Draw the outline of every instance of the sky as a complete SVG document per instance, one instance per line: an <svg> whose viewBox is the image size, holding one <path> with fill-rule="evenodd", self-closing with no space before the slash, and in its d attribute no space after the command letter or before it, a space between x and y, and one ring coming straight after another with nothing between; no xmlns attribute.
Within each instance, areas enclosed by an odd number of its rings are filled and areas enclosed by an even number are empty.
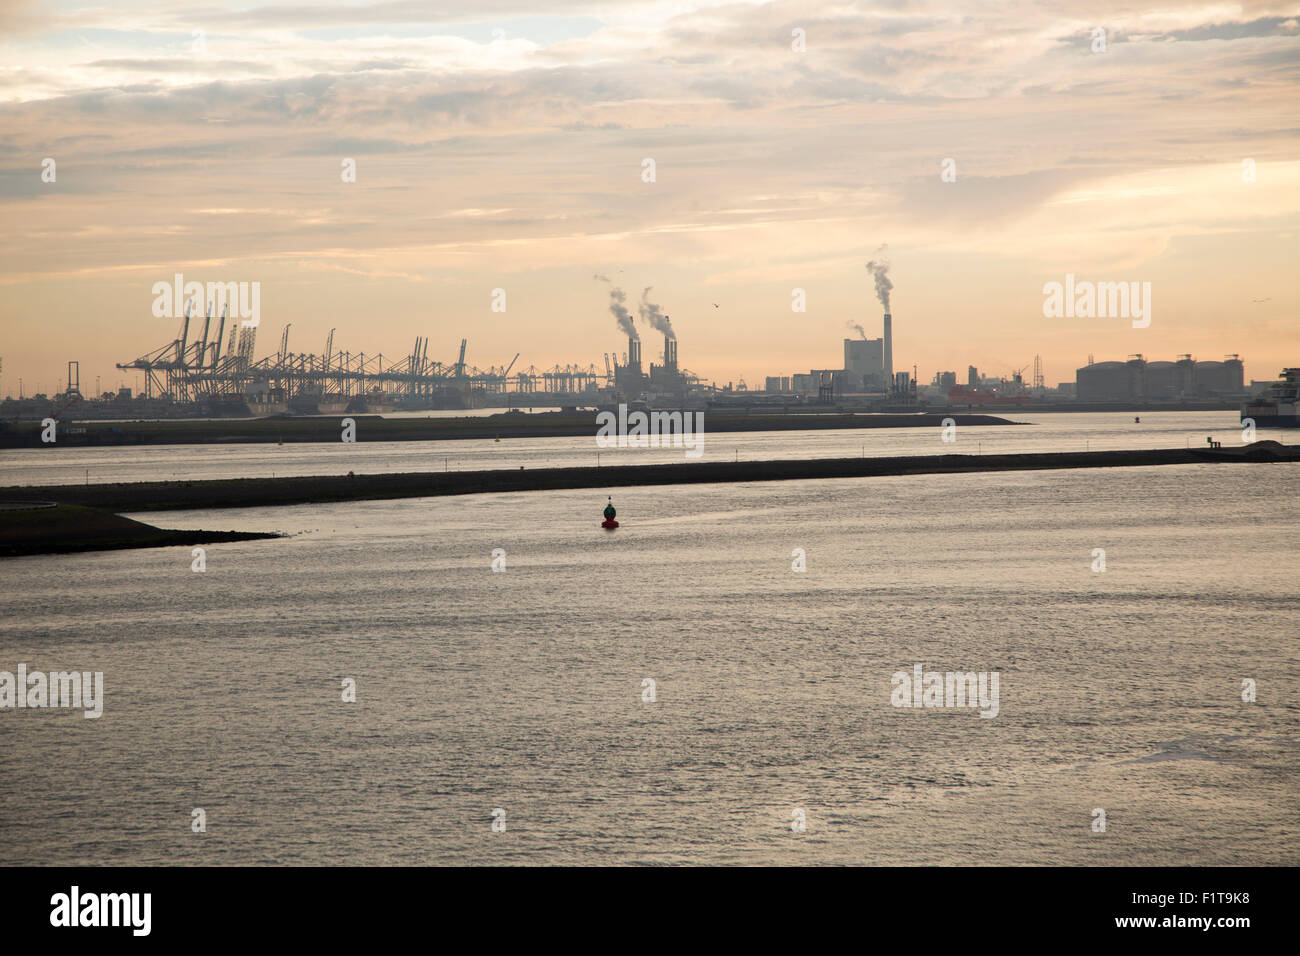
<svg viewBox="0 0 1300 956"><path fill-rule="evenodd" d="M70 359L80 361L82 390L140 385L138 374L113 368L177 339L179 320L152 314L155 282L260 282L258 357L274 351L288 322L290 352L322 352L331 328L336 348L399 361L425 335L431 357L451 363L463 337L471 366L597 366L627 347L609 310L607 276L635 302L647 286L678 332L681 365L718 385L841 365L851 322L879 336L882 312L866 262L890 262L895 365L927 381L939 370L1010 374L1042 356L1048 385L1070 380L1087 360L1240 354L1250 381L1300 364L1300 4L1038 2L530 2L269 2L0 2L0 394L53 392ZM1151 283L1151 324L1139 329L1127 318L1045 316L1044 283L1075 281ZM662 341L643 325L644 361L658 360Z"/></svg>

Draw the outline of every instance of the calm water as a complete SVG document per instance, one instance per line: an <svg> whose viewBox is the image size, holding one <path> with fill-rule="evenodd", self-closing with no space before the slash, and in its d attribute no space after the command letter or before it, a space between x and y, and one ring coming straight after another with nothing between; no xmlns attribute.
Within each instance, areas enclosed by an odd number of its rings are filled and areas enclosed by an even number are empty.
<svg viewBox="0 0 1300 956"><path fill-rule="evenodd" d="M596 528L605 493L571 491L150 515L161 526L285 530L292 538L209 547L205 574L192 573L188 548L8 560L0 564L0 668L103 670L107 702L99 721L68 711L0 710L0 863L443 863L1300 864L1298 580L1300 464L1178 467L612 489L623 527L610 535ZM919 662L933 670L1000 671L1000 713L891 707L890 676ZM194 807L206 809L208 833L189 832ZM357 680L358 702L341 702L341 679ZM1258 702L1241 702L1242 679L1258 681ZM1093 808L1106 809L1107 833L1091 833ZM793 548L807 550L807 572L791 572ZM793 809L806 811L807 833L790 832ZM506 810L507 832L491 832L493 808ZM494 548L506 550L507 571L489 570ZM1092 572L1093 548L1106 549L1107 571ZM643 678L656 680L657 701L641 701Z"/></svg>
<svg viewBox="0 0 1300 956"><path fill-rule="evenodd" d="M66 483L339 474L507 468L647 464L684 460L682 449L621 449L598 453L593 437L414 442L239 445L148 446L117 448L47 447L0 451L0 485L32 485ZM711 433L706 412L702 461L793 459L836 457L1041 452L1204 446L1207 435L1228 445L1241 445L1242 434L1236 411L1143 413L1137 424L1132 413L1072 413L1024 414L1013 410L1002 416L1027 425L961 427L953 444L941 442L939 427L747 433ZM1290 443L1300 440L1294 430L1260 429L1255 436Z"/></svg>

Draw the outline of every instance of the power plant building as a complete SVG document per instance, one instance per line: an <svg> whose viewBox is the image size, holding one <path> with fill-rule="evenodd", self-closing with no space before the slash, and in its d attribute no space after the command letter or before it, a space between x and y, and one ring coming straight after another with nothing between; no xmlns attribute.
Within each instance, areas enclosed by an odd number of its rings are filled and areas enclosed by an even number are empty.
<svg viewBox="0 0 1300 956"><path fill-rule="evenodd" d="M881 388L884 376L884 348L883 339L846 339L842 340L844 345L844 373L849 386L854 392Z"/></svg>
<svg viewBox="0 0 1300 956"><path fill-rule="evenodd" d="M684 392L685 384L683 376L679 373L677 351L677 339L665 336L664 343L664 361L662 365L650 364L650 388L661 393L679 393Z"/></svg>
<svg viewBox="0 0 1300 956"><path fill-rule="evenodd" d="M648 375L642 369L642 341L638 338L628 337L627 364L614 364L614 387L627 400L639 400L651 395L662 397L682 398L686 390L686 377L680 370L678 363L678 343L676 338L664 335L664 361L662 365L650 364Z"/></svg>
<svg viewBox="0 0 1300 956"><path fill-rule="evenodd" d="M850 392L887 390L893 382L892 329L892 316L888 313L883 316L883 337L876 339L844 339L843 389Z"/></svg>
<svg viewBox="0 0 1300 956"><path fill-rule="evenodd" d="M811 369L807 374L797 373L791 376L767 376L766 391L770 393L790 393L807 398L816 397L825 398L828 393L836 395L889 392L895 383L892 350L892 316L886 313L883 318L883 337L875 339L843 339L843 367L838 369Z"/></svg>
<svg viewBox="0 0 1300 956"><path fill-rule="evenodd" d="M622 396L630 400L641 399L644 394L646 382L641 363L641 343L638 337L629 337L626 364L621 365L615 364L615 387Z"/></svg>

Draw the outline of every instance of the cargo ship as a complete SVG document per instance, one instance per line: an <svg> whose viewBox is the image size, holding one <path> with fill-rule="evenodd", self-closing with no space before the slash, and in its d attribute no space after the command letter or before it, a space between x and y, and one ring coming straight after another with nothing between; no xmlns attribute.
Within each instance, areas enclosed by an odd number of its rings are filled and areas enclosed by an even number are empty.
<svg viewBox="0 0 1300 956"><path fill-rule="evenodd" d="M326 393L318 388L304 388L288 400L287 410L290 415L325 415L340 414L347 411L352 400L351 396L335 393Z"/></svg>
<svg viewBox="0 0 1300 956"><path fill-rule="evenodd" d="M1241 420L1252 419L1257 427L1300 427L1300 368L1287 368L1282 371L1282 380L1271 385L1269 391L1259 398L1246 403L1241 410Z"/></svg>
<svg viewBox="0 0 1300 956"><path fill-rule="evenodd" d="M951 388L948 393L948 401L950 405L1031 405L1033 400L1029 394L998 394L992 391L966 386L957 385Z"/></svg>

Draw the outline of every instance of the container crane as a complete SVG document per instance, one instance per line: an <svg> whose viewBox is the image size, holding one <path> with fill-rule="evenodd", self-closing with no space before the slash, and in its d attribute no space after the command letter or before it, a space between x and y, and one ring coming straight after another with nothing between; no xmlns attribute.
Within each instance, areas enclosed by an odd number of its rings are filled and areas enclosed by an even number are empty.
<svg viewBox="0 0 1300 956"><path fill-rule="evenodd" d="M454 374L456 378L463 378L465 375L465 357L467 345L467 339L463 338L460 345L459 356L455 368Z"/></svg>

